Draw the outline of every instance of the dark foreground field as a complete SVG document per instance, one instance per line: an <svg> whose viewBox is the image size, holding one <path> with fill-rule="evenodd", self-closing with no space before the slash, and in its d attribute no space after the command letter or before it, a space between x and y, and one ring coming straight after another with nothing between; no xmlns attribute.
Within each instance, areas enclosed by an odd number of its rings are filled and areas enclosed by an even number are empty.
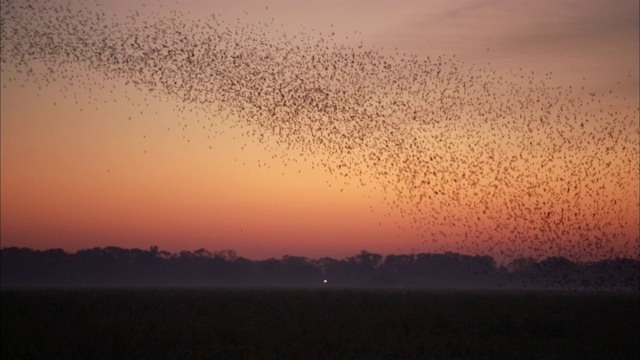
<svg viewBox="0 0 640 360"><path fill-rule="evenodd" d="M453 358L558 359L640 359L638 294L510 292L420 292L344 290L216 290L194 289L150 290L84 289L77 290L2 290L1 295L1 359L69 359L76 358L149 359L234 358L297 359L331 358L364 359Z"/></svg>

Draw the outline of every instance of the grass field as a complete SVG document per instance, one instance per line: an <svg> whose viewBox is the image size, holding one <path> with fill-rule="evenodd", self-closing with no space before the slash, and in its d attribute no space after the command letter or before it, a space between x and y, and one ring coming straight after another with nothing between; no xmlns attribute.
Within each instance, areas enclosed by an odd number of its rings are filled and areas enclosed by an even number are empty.
<svg viewBox="0 0 640 360"><path fill-rule="evenodd" d="M543 292L455 292L347 290L330 289L312 290L291 289L269 290L174 289L53 289L49 290L1 290L1 359L107 359L185 359L200 358L223 359L315 359L334 358L357 359L497 359L640 359L640 318L638 294Z"/></svg>

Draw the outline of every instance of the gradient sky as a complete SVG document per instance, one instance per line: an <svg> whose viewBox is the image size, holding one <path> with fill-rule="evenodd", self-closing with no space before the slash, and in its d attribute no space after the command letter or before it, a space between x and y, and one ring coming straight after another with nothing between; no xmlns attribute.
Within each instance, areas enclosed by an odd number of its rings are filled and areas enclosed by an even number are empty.
<svg viewBox="0 0 640 360"><path fill-rule="evenodd" d="M42 249L59 247L70 251L97 246L148 247L154 244L168 251L234 249L242 256L257 259L287 255L345 257L363 249L384 254L434 250L382 202L382 193L376 189L341 185L319 168L301 162L284 165L228 124L218 126L225 132L212 142L195 126L180 131L178 123L195 124L208 119L202 114L175 111L178 104L174 99L158 99L119 80L108 80L101 91L88 82L105 80L94 74L87 74L85 83L26 84L6 81L7 72L3 71L1 101L1 246L23 246ZM467 65L478 64L506 73L522 68L542 73L552 72L550 83L562 86L584 86L599 94L614 89L620 100L611 103L617 108L638 107L639 64L638 2L602 0L578 1L330 1L209 1L153 2L104 1L103 10L124 16L132 11L156 11L167 15L172 10L190 11L195 16L213 13L230 20L241 17L248 22L272 19L286 32L294 34L303 26L307 31L336 33L336 41L352 47L359 44L421 56L455 55ZM628 235L638 237L637 199L630 199Z"/></svg>

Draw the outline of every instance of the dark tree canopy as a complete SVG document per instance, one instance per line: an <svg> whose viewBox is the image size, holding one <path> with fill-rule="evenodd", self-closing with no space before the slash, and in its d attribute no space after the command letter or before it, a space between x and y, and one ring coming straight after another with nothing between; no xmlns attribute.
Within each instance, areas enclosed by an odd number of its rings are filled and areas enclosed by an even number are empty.
<svg viewBox="0 0 640 360"><path fill-rule="evenodd" d="M110 246L68 253L61 249L39 250L13 247L1 249L1 287L122 286L200 286L253 287L293 286L308 287L380 287L403 288L533 288L568 289L638 290L640 274L639 261L630 259L613 259L586 263L574 262L562 257L553 257L538 261L528 258L519 258L504 266L499 266L491 256L470 256L450 252L434 254L393 254L385 256L365 251L344 259L329 258L311 259L305 257L286 255L281 258L255 261L238 256L233 250L211 251L204 249L171 253L153 246L148 250L122 248Z"/></svg>

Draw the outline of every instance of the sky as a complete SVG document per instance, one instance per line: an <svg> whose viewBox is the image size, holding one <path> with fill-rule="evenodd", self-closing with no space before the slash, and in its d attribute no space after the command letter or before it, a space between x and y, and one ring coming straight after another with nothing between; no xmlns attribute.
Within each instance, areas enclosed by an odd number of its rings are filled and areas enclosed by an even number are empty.
<svg viewBox="0 0 640 360"><path fill-rule="evenodd" d="M346 184L312 161L313 156L267 142L267 148L255 140L263 130L258 126L240 126L233 116L224 119L155 89L133 86L126 77L73 67L73 76L45 82L35 59L36 75L15 72L14 63L3 61L1 99L1 247L62 248L69 251L107 246L148 248L154 244L167 251L232 249L251 260L294 255L316 258L327 256L341 258L365 250L384 254L451 250L469 253L470 239L453 238L440 226L433 226L445 236L437 242L425 235L433 232L428 221L418 227L403 215L422 213L406 205L394 207L394 198L368 174L361 175L364 185L355 180ZM544 79L546 89L582 89L575 97L586 100L592 92L599 100L580 107L579 117L605 110L630 115L632 120L614 122L630 144L624 148L619 143L611 157L637 158L639 21L638 1L591 0L587 1L333 1L301 1L103 1L100 10L122 19L137 14L170 19L178 12L188 22L214 15L230 24L254 24L271 21L269 36L308 34L315 38L326 38L348 49L375 49L385 56L448 57L472 74L483 67L524 87L529 83ZM597 221L614 229L618 235L609 241L619 254L637 256L638 232L638 171L623 164L624 172L593 172L594 184L607 184L602 201L617 215ZM498 257L503 240L480 238L472 250ZM599 202L586 197L584 214L601 213ZM568 241L564 246L544 248L548 256L567 255ZM517 255L527 256L534 244L521 240ZM504 221L508 228L521 223ZM19 35L3 35L3 41ZM214 133L205 128L214 123ZM585 257L603 257L604 252ZM394 185L385 177L382 183ZM534 74L518 78L515 74Z"/></svg>

